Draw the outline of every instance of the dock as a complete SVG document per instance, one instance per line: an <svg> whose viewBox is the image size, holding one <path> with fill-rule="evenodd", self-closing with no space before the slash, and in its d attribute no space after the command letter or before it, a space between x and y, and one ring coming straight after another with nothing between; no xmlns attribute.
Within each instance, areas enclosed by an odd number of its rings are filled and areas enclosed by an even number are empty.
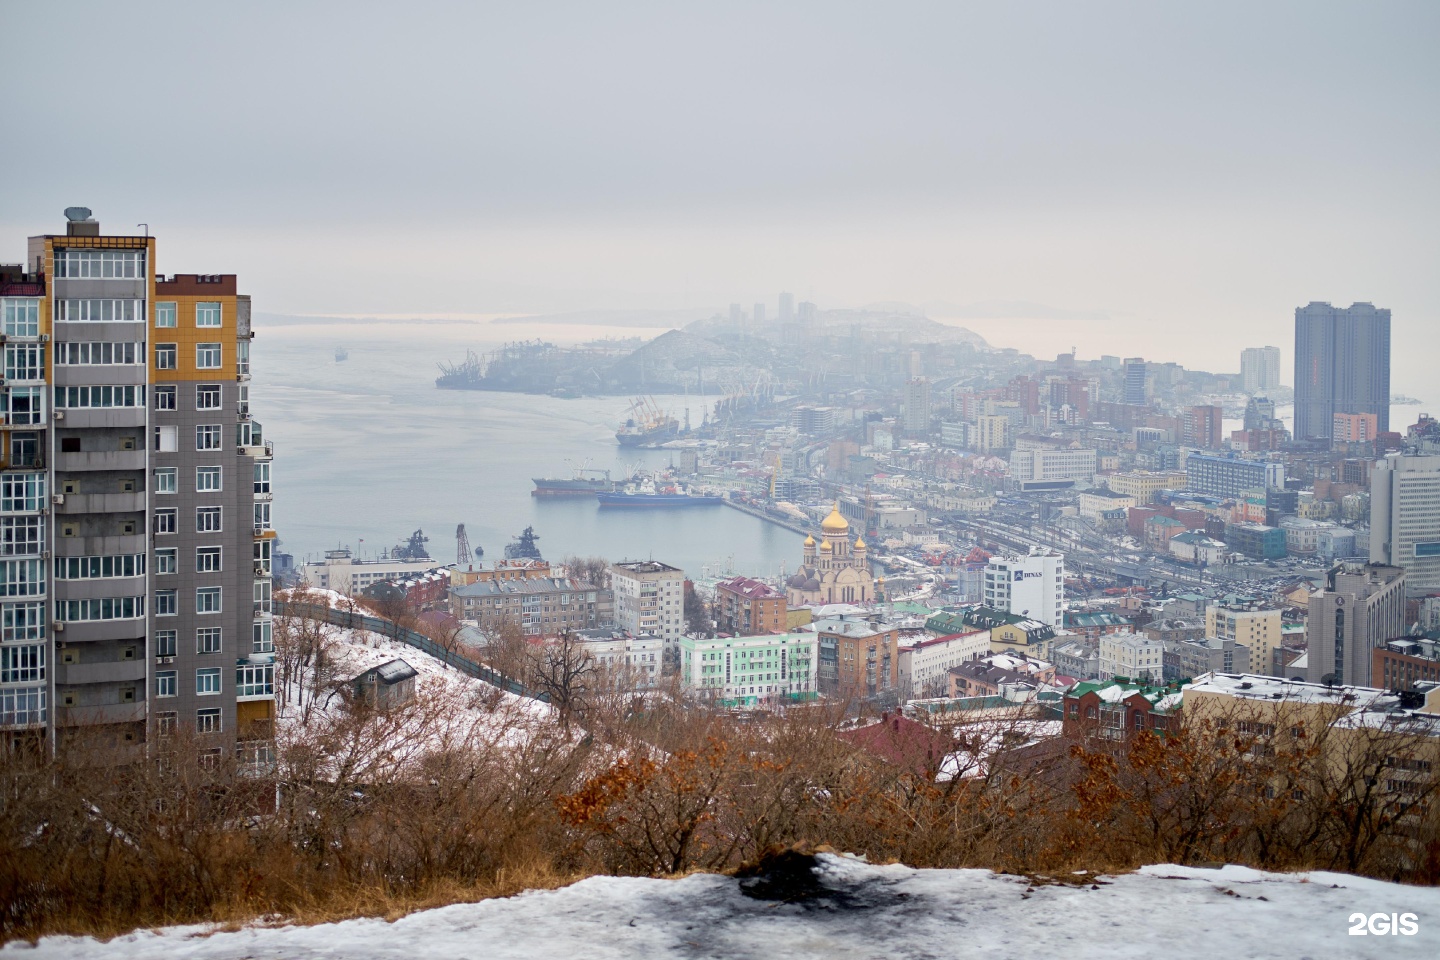
<svg viewBox="0 0 1440 960"><path fill-rule="evenodd" d="M732 500L727 497L723 501L727 506L768 522L785 528L803 536L810 535L815 531L798 522L784 519L775 516L764 509L742 502Z"/></svg>

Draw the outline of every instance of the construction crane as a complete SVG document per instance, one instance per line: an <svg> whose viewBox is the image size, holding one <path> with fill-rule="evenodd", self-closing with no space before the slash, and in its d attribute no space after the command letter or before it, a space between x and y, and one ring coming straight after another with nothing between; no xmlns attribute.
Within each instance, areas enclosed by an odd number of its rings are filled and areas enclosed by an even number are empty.
<svg viewBox="0 0 1440 960"><path fill-rule="evenodd" d="M457 568L469 565L472 561L471 549L465 525L462 523L457 526L456 534L457 550Z"/></svg>

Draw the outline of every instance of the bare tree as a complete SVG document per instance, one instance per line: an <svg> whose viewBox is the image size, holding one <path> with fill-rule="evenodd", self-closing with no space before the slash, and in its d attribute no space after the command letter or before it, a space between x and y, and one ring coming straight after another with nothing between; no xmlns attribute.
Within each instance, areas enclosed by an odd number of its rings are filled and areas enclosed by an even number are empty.
<svg viewBox="0 0 1440 960"><path fill-rule="evenodd" d="M561 563L570 577L580 580L601 589L610 589L609 561L602 557L594 556L581 557L573 555L562 558Z"/></svg>
<svg viewBox="0 0 1440 960"><path fill-rule="evenodd" d="M529 685L538 693L546 694L552 706L556 709L563 724L568 725L571 720L587 706L598 667L580 636L568 630L554 640L543 644L533 650L530 656Z"/></svg>

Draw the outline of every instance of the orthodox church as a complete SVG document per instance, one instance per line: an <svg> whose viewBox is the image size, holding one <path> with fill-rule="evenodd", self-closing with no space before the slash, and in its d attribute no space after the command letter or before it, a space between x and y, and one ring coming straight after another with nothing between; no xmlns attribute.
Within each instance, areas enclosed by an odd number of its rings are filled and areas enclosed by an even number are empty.
<svg viewBox="0 0 1440 960"><path fill-rule="evenodd" d="M804 541L804 558L801 567L787 581L787 605L792 606L840 603L864 603L876 600L875 585L868 562L868 547L862 538L857 538L852 546L849 536L849 523L840 513L837 505L821 524L822 539L818 544L812 535Z"/></svg>

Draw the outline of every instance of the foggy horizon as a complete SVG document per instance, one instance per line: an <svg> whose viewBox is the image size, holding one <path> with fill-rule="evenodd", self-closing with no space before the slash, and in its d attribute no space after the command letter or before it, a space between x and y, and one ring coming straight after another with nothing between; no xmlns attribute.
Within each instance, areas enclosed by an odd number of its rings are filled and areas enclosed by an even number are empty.
<svg viewBox="0 0 1440 960"><path fill-rule="evenodd" d="M1440 16L1431 4L1224 4L1188 9L1116 4L954 8L950 5L735 7L703 11L634 4L602 11L564 5L518 10L429 3L410 8L258 5L235 11L155 4L143 16L100 5L10 8L11 49L0 65L14 129L48 149L6 151L3 167L18 191L0 216L9 261L18 258L26 235L60 230L64 206L89 205L108 233L148 223L163 272L238 272L259 313L285 315L552 314L583 310L708 310L773 301L782 289L831 309L877 302L1029 303L1097 318L973 327L994 345L1142 355L1199 369L1232 370L1242 347L1277 344L1291 379L1293 309L1311 301L1371 301L1394 312L1396 389L1421 389L1424 353L1440 345L1436 102L1440 68L1430 55ZM115 66L133 85L136 110L94 116L83 144L67 145L68 111L115 87Z"/></svg>

